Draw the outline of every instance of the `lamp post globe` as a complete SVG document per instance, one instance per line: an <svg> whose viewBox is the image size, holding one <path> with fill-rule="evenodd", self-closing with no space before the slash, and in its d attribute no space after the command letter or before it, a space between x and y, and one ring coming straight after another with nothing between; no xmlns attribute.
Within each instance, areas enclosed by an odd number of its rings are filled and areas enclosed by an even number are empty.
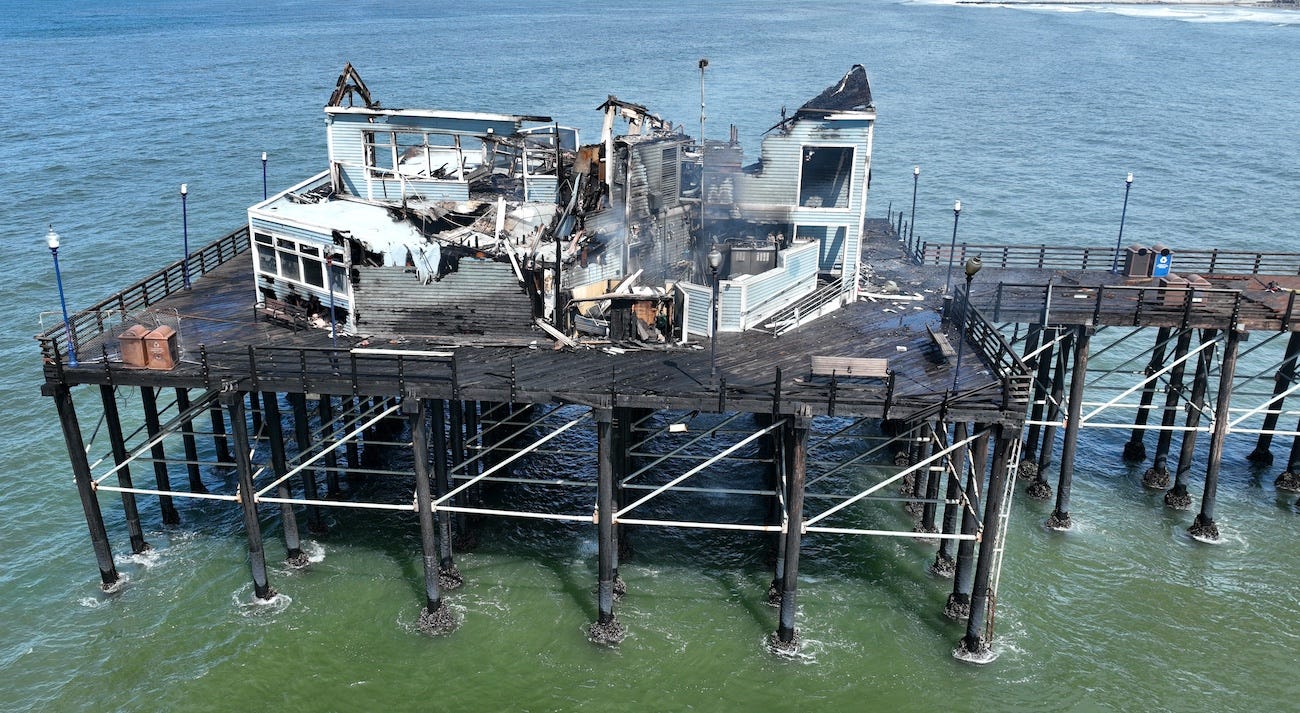
<svg viewBox="0 0 1300 713"><path fill-rule="evenodd" d="M75 346L75 338L66 304L66 298L61 278L61 272L58 257L58 250L61 244L60 237L50 224L46 237L46 243L52 255L56 279L56 283L59 296L62 316L67 337L67 345L69 361L69 365L74 367L78 365Z"/></svg>

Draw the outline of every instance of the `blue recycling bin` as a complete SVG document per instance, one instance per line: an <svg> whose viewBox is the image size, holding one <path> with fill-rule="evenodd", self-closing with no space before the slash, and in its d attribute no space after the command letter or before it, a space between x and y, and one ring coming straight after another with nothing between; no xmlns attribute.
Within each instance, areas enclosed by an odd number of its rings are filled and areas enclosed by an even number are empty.
<svg viewBox="0 0 1300 713"><path fill-rule="evenodd" d="M1154 277L1165 277L1169 276L1172 270L1172 266L1173 252L1167 247L1161 244L1157 244L1152 247L1152 252L1154 256L1151 275Z"/></svg>

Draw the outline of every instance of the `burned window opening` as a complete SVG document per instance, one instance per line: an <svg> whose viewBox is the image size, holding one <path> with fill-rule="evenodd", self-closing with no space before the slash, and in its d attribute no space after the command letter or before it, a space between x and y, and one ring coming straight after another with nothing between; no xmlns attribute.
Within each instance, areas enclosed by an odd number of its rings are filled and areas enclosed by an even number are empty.
<svg viewBox="0 0 1300 713"><path fill-rule="evenodd" d="M851 147L825 146L803 146L800 180L799 206L811 208L849 208L851 192L851 178L853 169L855 148Z"/></svg>

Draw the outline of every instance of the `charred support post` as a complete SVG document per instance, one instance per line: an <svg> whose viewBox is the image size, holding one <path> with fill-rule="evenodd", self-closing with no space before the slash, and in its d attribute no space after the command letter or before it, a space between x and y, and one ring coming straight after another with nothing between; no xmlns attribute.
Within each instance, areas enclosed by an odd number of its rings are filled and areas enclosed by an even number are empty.
<svg viewBox="0 0 1300 713"><path fill-rule="evenodd" d="M1300 435L1297 435L1293 440L1288 459L1288 466L1286 471L1279 475L1275 482L1275 489L1282 491L1290 491L1295 492L1300 491ZM1297 423L1297 431L1300 431L1300 423Z"/></svg>
<svg viewBox="0 0 1300 713"><path fill-rule="evenodd" d="M197 446L194 434L192 420L184 420L181 425L183 446L191 493L207 493L208 491L202 480L198 460ZM177 388L175 392L178 412L184 412L189 410L190 404L187 388Z"/></svg>
<svg viewBox="0 0 1300 713"><path fill-rule="evenodd" d="M101 590L111 591L119 581L119 575L115 567L86 452L70 389L66 384L60 383L52 386L54 398L70 459L77 488L89 530L101 577Z"/></svg>
<svg viewBox="0 0 1300 713"><path fill-rule="evenodd" d="M1239 343L1245 336L1238 327L1227 329L1223 356L1220 366L1220 376L1208 456L1201 510L1190 527L1189 534L1198 540L1216 543L1219 539L1219 531L1214 519L1218 475L1230 415L1229 411L1238 352Z"/></svg>
<svg viewBox="0 0 1300 713"><path fill-rule="evenodd" d="M946 535L954 534L957 523L957 516L961 508L959 501L962 489L961 480L966 460L967 446L961 446L951 455L952 465L948 472L944 511L941 532ZM931 573L941 577L952 577L955 569L955 561L951 548L952 540L941 539L936 557L930 568ZM958 421L954 426L954 440L958 442L964 441L968 436L968 427L965 421Z"/></svg>
<svg viewBox="0 0 1300 713"><path fill-rule="evenodd" d="M156 439L161 431L155 392L152 387L144 386L140 390L147 434L150 440ZM164 492L172 490L164 448L160 440L151 447L151 454L157 489ZM159 500L163 525L179 525L180 518L170 495L160 495Z"/></svg>
<svg viewBox="0 0 1300 713"><path fill-rule="evenodd" d="M455 629L455 621L441 597L439 556L432 504L429 470L428 425L428 406L426 400L409 397L403 398L403 410L407 413L410 424L416 485L416 504L421 537L426 601L418 620L417 628L428 634L441 634Z"/></svg>
<svg viewBox="0 0 1300 713"><path fill-rule="evenodd" d="M1177 420L1178 408L1182 395L1186 362L1184 358L1188 352L1193 334L1192 329L1181 329L1178 335L1173 356L1176 363L1170 372L1166 399L1161 423L1162 427L1158 437L1156 451L1151 468L1146 471L1143 478L1143 486L1149 489L1162 490L1168 487L1170 482L1167 461L1173 438L1173 427Z"/></svg>
<svg viewBox="0 0 1300 713"><path fill-rule="evenodd" d="M767 524L778 525L782 522L783 513L782 508L783 497L780 493L787 475L786 466L784 428L771 431L761 442L765 444L765 456L771 459L767 482L769 489L773 491L767 517ZM768 587L767 594L768 605L775 607L780 607L784 566L784 542L781 533L771 533L772 560L774 567L773 578ZM779 415L775 414L763 414L756 426L763 428L770 426Z"/></svg>
<svg viewBox="0 0 1300 713"><path fill-rule="evenodd" d="M276 592L269 586L258 513L254 495L256 491L253 480L253 468L250 457L249 436L245 412L244 393L236 391L222 393L221 399L231 419L235 461L239 482L239 492L248 544L250 566L254 587L254 595L257 600L266 601L276 596Z"/></svg>
<svg viewBox="0 0 1300 713"><path fill-rule="evenodd" d="M1011 440L1002 424L993 427L996 443L993 464L986 493L982 532L971 598L971 605L966 634L953 654L957 659L973 663L988 663L996 658L985 635L991 633L991 626L986 630L989 611L995 604L990 587L995 544L998 540L1002 521L1000 517L1011 449Z"/></svg>
<svg viewBox="0 0 1300 713"><path fill-rule="evenodd" d="M953 453L932 465L928 470L924 495L925 501L922 507L921 521L914 531L924 533L937 533L936 518L940 484L944 473L953 467L952 460ZM934 447L936 451L941 451L947 448L947 424L941 419L935 422L934 432L935 440Z"/></svg>
<svg viewBox="0 0 1300 713"><path fill-rule="evenodd" d="M811 408L802 404L798 405L790 423L782 429L785 437L786 470L788 474L786 495L787 509L787 527L785 533L784 562L782 577L782 589L778 629L770 638L769 646L775 653L790 654L798 650L799 640L795 624L797 608L797 585L800 550L804 524L803 513L808 435L812 420Z"/></svg>
<svg viewBox="0 0 1300 713"><path fill-rule="evenodd" d="M263 392L261 400L264 412L264 421L270 445L270 451L273 471L278 479L288 472L283 436L283 431L277 394L273 392ZM308 558L302 551L296 515L292 503L281 503L281 512L282 526L286 549L286 562L293 567L305 567L309 562ZM277 487L277 496L282 499L288 499L292 496L286 480Z"/></svg>
<svg viewBox="0 0 1300 713"><path fill-rule="evenodd" d="M1270 448L1273 435L1271 431L1276 429L1284 401L1280 395L1288 389L1295 380L1297 361L1300 356L1300 332L1292 332L1289 338L1283 363L1277 372L1273 398L1268 405L1269 411L1265 417L1256 447L1247 457L1252 462L1262 466L1272 465L1273 459ZM1288 459L1287 468L1275 481L1275 487L1280 490L1300 491L1300 477L1291 466L1293 462Z"/></svg>
<svg viewBox="0 0 1300 713"><path fill-rule="evenodd" d="M248 398L249 414L251 418L253 436L260 436L263 431L263 426L262 413L257 392L248 392Z"/></svg>
<svg viewBox="0 0 1300 713"><path fill-rule="evenodd" d="M214 404L210 410L213 433L213 441L216 459L220 464L227 465L233 463L233 457L229 449L228 439L226 435L226 429L223 411L219 404Z"/></svg>
<svg viewBox="0 0 1300 713"><path fill-rule="evenodd" d="M339 463L336 448L331 447L324 457L326 476L326 498L335 499L342 497L338 472ZM330 432L334 430L331 424L335 417L332 396L323 393L319 395L318 408L318 415L324 438L329 438Z"/></svg>
<svg viewBox="0 0 1300 713"><path fill-rule="evenodd" d="M117 482L121 488L128 489L133 487L128 465L121 465L128 459L114 388L110 385L101 385L100 390L105 422L115 463L119 468L117 472ZM133 492L121 492L122 502L133 554L139 554L148 550L150 546L144 539L135 496Z"/></svg>
<svg viewBox="0 0 1300 713"><path fill-rule="evenodd" d="M1071 528L1069 509L1073 473L1078 443L1090 339L1094 330L1091 325L1079 325L1074 341L1073 368L1067 412L1067 419L1063 442L1058 484L1056 505L1046 524L1048 528L1060 531Z"/></svg>
<svg viewBox="0 0 1300 713"><path fill-rule="evenodd" d="M356 439L349 439L345 445L345 455L347 464L353 468L357 468L361 467L360 454L360 450ZM344 396L341 400L342 410L346 413L354 416L358 414L357 401L353 396Z"/></svg>
<svg viewBox="0 0 1300 713"><path fill-rule="evenodd" d="M1031 456L1021 462L1018 475L1031 478L1037 475L1038 468L1033 456L1037 451L1042 428L1039 423L1043 417L1046 397L1050 386L1053 350L1050 344L1030 362L1035 370L1029 422L1023 451ZM1026 335L1025 355L1030 354L1039 348L1041 342L1050 340L1051 336L1047 334L1043 326L1038 324L1031 324Z"/></svg>
<svg viewBox="0 0 1300 713"><path fill-rule="evenodd" d="M625 628L615 617L613 609L614 599L614 571L616 564L616 543L614 539L614 489L615 457L613 446L613 414L610 408L599 408L594 410L598 434L598 485L596 518L598 526L598 619L589 627L588 637L594 644L615 645L625 637Z"/></svg>
<svg viewBox="0 0 1300 713"><path fill-rule="evenodd" d="M965 496L966 505L962 509L961 531L962 535L975 535L981 498L979 494L987 464L989 428L978 423L975 428L979 435L973 443L972 466L966 475ZM975 540L961 540L958 546L953 588L943 612L945 616L953 620L969 618L975 570Z"/></svg>
<svg viewBox="0 0 1300 713"><path fill-rule="evenodd" d="M1073 342L1073 334L1058 343L1051 389L1046 409L1046 420L1052 424L1044 427L1040 453L1035 471L1035 477L1026 488L1027 497L1038 500L1046 500L1052 496L1052 490L1044 475L1052 460L1056 428L1055 423L1060 420L1061 404L1064 398L1065 376L1069 350Z"/></svg>
<svg viewBox="0 0 1300 713"><path fill-rule="evenodd" d="M621 510L627 503L626 492L622 484L623 479L631 472L631 452L635 436L633 426L637 418L637 411L630 408L615 408L613 412L614 420L614 492L616 510ZM615 550L614 581L614 595L619 598L626 594L626 583L622 580L619 570L621 562L631 556L631 545L626 528L615 522L614 528Z"/></svg>
<svg viewBox="0 0 1300 713"><path fill-rule="evenodd" d="M310 426L305 395L300 393L288 393L288 397L294 414L295 438L299 452L304 458L310 447ZM319 507L313 504L306 505L308 520L308 532L318 536L324 536L328 531ZM309 500L319 500L315 471L307 467L300 472L303 485L305 498Z"/></svg>
<svg viewBox="0 0 1300 713"><path fill-rule="evenodd" d="M433 488L436 495L440 498L451 490L447 458L446 424L444 414L448 402L436 399L432 404L432 416ZM463 584L463 578L453 560L450 512L440 511L437 515L439 554L439 584L442 590L456 589ZM416 433L415 424L412 422L412 439ZM453 412L460 407L457 403L452 403Z"/></svg>
<svg viewBox="0 0 1300 713"><path fill-rule="evenodd" d="M1144 437L1151 404L1158 385L1155 381L1150 381L1143 387L1137 412L1135 416L1134 425L1129 441L1124 446L1123 457L1126 461L1139 463L1146 459L1146 451ZM1150 360L1144 372L1145 376L1149 378L1163 367L1166 348L1171 332L1170 327L1161 327L1158 331Z"/></svg>
<svg viewBox="0 0 1300 713"><path fill-rule="evenodd" d="M1187 489L1187 482L1192 466L1200 418L1205 406L1205 399L1208 383L1208 375L1212 362L1214 347L1210 346L1199 352L1186 420L1186 429L1183 434L1178 463L1173 488L1165 494L1164 501L1169 508L1184 510L1191 507L1191 499ZM1201 339L1202 344L1214 341L1217 337L1217 329L1203 329Z"/></svg>

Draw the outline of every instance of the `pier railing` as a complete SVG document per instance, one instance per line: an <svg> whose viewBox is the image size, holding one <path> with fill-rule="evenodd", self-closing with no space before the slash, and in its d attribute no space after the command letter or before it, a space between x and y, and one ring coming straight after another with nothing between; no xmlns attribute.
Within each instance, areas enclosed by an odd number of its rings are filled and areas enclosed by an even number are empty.
<svg viewBox="0 0 1300 713"><path fill-rule="evenodd" d="M995 370L1002 382L1002 408L1006 409L1028 404L1033 375L1020 356L1012 347L997 326L995 317L991 320L986 313L972 304L966 291L960 288L956 296L958 323L964 331L963 338L969 341L985 362Z"/></svg>
<svg viewBox="0 0 1300 713"><path fill-rule="evenodd" d="M63 321L36 336L45 364L60 364L68 349L69 340L80 354L83 347L107 332L111 327L112 319L105 316L115 314L124 317L132 312L144 309L185 288L186 270L191 281L211 271L249 249L249 234L246 225L189 254L188 260L178 260L116 294L70 316L71 335Z"/></svg>
<svg viewBox="0 0 1300 713"><path fill-rule="evenodd" d="M962 264L968 257L979 256L986 267L1006 269L1101 270L1110 270L1115 263L1114 247L1031 246L958 243L955 248L949 243L918 242L911 250L912 259L920 265L945 266L951 254L954 264ZM1178 273L1207 275L1220 274L1300 275L1300 253L1229 251L1217 250L1176 250L1173 255L1173 267ZM1120 265L1125 257L1120 254Z"/></svg>
<svg viewBox="0 0 1300 713"><path fill-rule="evenodd" d="M197 359L203 385L208 388L235 386L252 391L349 392L359 395L376 395L393 393L406 394L411 384L456 383L456 370L452 352L371 350L342 347L336 348L252 346L241 349L212 349L200 347Z"/></svg>

